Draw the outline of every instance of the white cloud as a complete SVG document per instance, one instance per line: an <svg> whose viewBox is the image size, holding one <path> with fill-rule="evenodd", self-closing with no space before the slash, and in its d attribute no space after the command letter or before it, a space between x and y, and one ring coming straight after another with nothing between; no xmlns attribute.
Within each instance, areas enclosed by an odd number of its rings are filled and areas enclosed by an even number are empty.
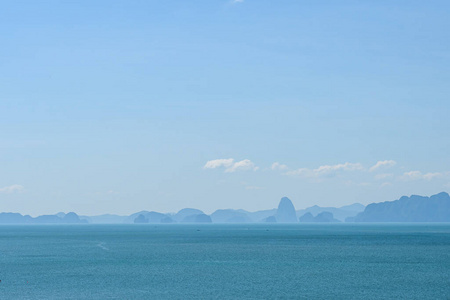
<svg viewBox="0 0 450 300"><path fill-rule="evenodd" d="M257 167L256 167L254 163L247 159L244 159L244 160L237 162L236 162L231 166L225 169L225 172L234 172L240 170L253 170L255 171L259 168Z"/></svg>
<svg viewBox="0 0 450 300"><path fill-rule="evenodd" d="M423 173L419 171L412 171L408 172L405 172L400 178L406 181L417 180L431 180L433 179L442 177L444 174L439 172L431 173Z"/></svg>
<svg viewBox="0 0 450 300"><path fill-rule="evenodd" d="M373 166L368 170L371 172L373 172L382 167L391 167L395 165L396 165L396 161L392 160L386 160L382 161L379 161Z"/></svg>
<svg viewBox="0 0 450 300"><path fill-rule="evenodd" d="M8 186L1 188L0 189L0 193L7 193L7 194L16 192L20 192L24 190L24 187L22 185L14 184L15 185Z"/></svg>
<svg viewBox="0 0 450 300"><path fill-rule="evenodd" d="M356 171L365 169L360 163L351 163L347 162L343 164L329 165L324 165L319 167L315 169L302 168L292 171L285 173L288 175L299 175L303 177L315 178L322 177L330 177L334 176L337 172L342 171Z"/></svg>
<svg viewBox="0 0 450 300"><path fill-rule="evenodd" d="M231 172L249 170L254 170L254 171L258 170L258 167L252 162L249 159L245 159L240 161L235 162L234 159L230 158L231 159L218 159L209 161L205 164L204 168L206 169L225 168L225 172L229 173Z"/></svg>
<svg viewBox="0 0 450 300"><path fill-rule="evenodd" d="M284 170L288 169L287 165L281 164L277 162L276 162L272 164L271 169L274 170Z"/></svg>
<svg viewBox="0 0 450 300"><path fill-rule="evenodd" d="M381 188L385 187L392 186L392 183L389 182L385 182L381 184L380 187Z"/></svg>
<svg viewBox="0 0 450 300"><path fill-rule="evenodd" d="M241 3L245 1L243 0L233 0L230 2L235 3Z"/></svg>
<svg viewBox="0 0 450 300"><path fill-rule="evenodd" d="M317 169L315 169L319 172L323 173L327 173L340 170L349 171L359 170L363 170L364 169L362 165L359 163L351 163L347 162L343 164L331 165L327 165L321 166Z"/></svg>
<svg viewBox="0 0 450 300"><path fill-rule="evenodd" d="M230 158L231 159L221 159L211 160L206 163L204 167L206 169L212 169L221 167L225 167L227 168L233 165L234 159Z"/></svg>
<svg viewBox="0 0 450 300"><path fill-rule="evenodd" d="M423 178L427 180L431 180L435 178L439 178L443 176L443 174L438 172L434 173L427 173L423 175Z"/></svg>

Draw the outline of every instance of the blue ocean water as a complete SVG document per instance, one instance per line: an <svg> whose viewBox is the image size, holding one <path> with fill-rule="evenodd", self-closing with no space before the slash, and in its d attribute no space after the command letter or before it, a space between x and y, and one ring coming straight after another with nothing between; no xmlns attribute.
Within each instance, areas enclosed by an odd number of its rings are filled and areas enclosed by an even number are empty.
<svg viewBox="0 0 450 300"><path fill-rule="evenodd" d="M275 299L450 299L450 224L360 224L230 225L146 225L82 225L0 226L0 299Z"/></svg>

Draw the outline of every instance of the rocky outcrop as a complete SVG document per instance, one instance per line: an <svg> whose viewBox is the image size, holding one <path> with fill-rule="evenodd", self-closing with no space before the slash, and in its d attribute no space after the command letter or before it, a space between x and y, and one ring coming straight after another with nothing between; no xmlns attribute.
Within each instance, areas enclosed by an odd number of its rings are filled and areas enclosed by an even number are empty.
<svg viewBox="0 0 450 300"><path fill-rule="evenodd" d="M21 224L32 223L33 219L31 216L27 215L24 216L18 213L0 213L0 223L9 224Z"/></svg>
<svg viewBox="0 0 450 300"><path fill-rule="evenodd" d="M296 212L294 206L289 198L285 197L283 197L280 202L277 211L275 218L276 216L276 221L279 223L294 223L298 222L296 215Z"/></svg>
<svg viewBox="0 0 450 300"><path fill-rule="evenodd" d="M314 216L309 212L306 213L302 216L299 218L300 223L301 222L315 222L314 220Z"/></svg>
<svg viewBox="0 0 450 300"><path fill-rule="evenodd" d="M134 221L134 223L139 224L148 223L148 219L147 218L146 219L144 215L140 214Z"/></svg>
<svg viewBox="0 0 450 300"><path fill-rule="evenodd" d="M87 221L83 220L81 220L77 214L73 212L68 212L70 213L65 214L63 218L62 219L62 223L71 224L83 223L87 223Z"/></svg>
<svg viewBox="0 0 450 300"><path fill-rule="evenodd" d="M340 222L339 220L335 219L332 213L330 212L322 212L318 214L314 217L311 213L308 212L299 218L299 221L302 222L311 222L318 223L316 222L325 223L331 223Z"/></svg>
<svg viewBox="0 0 450 300"><path fill-rule="evenodd" d="M135 223L136 218L137 218L141 215L145 216L143 217L148 221L145 223L172 223L173 219L169 216L165 214L153 211L142 211L131 215L126 219L126 223Z"/></svg>
<svg viewBox="0 0 450 300"><path fill-rule="evenodd" d="M357 214L361 212L365 209L364 205L357 203L340 207L321 207L316 205L309 207L305 209L297 210L297 216L301 217L308 212L315 216L322 212L331 212L334 218L343 221L347 218L356 216Z"/></svg>
<svg viewBox="0 0 450 300"><path fill-rule="evenodd" d="M171 217L177 222L182 222L186 217L195 215L204 214L204 212L198 209L188 208L184 208L179 211L174 215Z"/></svg>
<svg viewBox="0 0 450 300"><path fill-rule="evenodd" d="M314 222L322 222L331 223L340 222L339 220L335 219L332 213L330 212L321 212L315 217L314 218Z"/></svg>
<svg viewBox="0 0 450 300"><path fill-rule="evenodd" d="M31 216L27 215L24 216L18 213L0 213L0 223L15 224L72 224L87 223L87 221L80 219L76 213L71 212L67 214L51 215L43 215L33 218Z"/></svg>
<svg viewBox="0 0 450 300"><path fill-rule="evenodd" d="M443 192L429 197L414 195L409 197L403 196L398 200L379 203L373 203L367 206L364 211L358 214L353 220L356 222L450 222L450 197L448 193Z"/></svg>

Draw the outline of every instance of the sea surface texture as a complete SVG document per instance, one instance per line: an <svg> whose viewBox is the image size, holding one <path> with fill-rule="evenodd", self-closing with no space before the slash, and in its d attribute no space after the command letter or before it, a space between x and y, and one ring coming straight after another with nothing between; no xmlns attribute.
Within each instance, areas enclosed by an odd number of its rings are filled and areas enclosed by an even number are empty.
<svg viewBox="0 0 450 300"><path fill-rule="evenodd" d="M450 224L405 224L391 225L368 224L358 225L352 224L314 225L306 224L284 225L279 224L261 225L82 225L0 226L0 299L450 299Z"/></svg>

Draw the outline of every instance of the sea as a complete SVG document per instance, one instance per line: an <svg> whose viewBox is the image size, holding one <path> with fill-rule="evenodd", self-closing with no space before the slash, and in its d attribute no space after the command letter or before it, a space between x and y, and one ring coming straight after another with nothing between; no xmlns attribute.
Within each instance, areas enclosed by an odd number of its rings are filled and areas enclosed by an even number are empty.
<svg viewBox="0 0 450 300"><path fill-rule="evenodd" d="M70 225L0 225L0 299L372 299L450 299L450 224L345 224L189 224Z"/></svg>

